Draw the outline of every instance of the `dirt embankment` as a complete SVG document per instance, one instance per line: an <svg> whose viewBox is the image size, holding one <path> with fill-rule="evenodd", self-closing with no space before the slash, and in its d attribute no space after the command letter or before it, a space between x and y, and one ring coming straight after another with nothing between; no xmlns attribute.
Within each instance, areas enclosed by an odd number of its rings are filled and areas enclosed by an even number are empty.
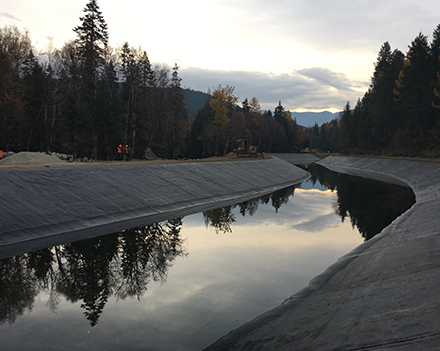
<svg viewBox="0 0 440 351"><path fill-rule="evenodd" d="M348 157L369 158L375 158L382 159L399 160L412 161L427 162L440 163L440 158L431 157L418 157L402 156L398 156L376 155L348 155L336 153L312 153L316 156L322 159L328 156L337 156Z"/></svg>
<svg viewBox="0 0 440 351"><path fill-rule="evenodd" d="M44 153L32 152L22 152L0 159L0 170L7 169L49 168L76 167L105 166L115 166L138 165L169 164L167 163L190 163L217 162L246 161L255 160L255 158L249 157L242 157L238 158L235 154L231 153L222 157L213 157L202 159L172 160L165 159L149 160L114 161L98 161L100 160L85 162L69 162L60 160L58 157ZM271 157L265 154L264 159L270 159ZM260 156L258 159L262 159Z"/></svg>
<svg viewBox="0 0 440 351"><path fill-rule="evenodd" d="M256 159L252 157L242 157L238 158L234 153L230 153L222 157L213 157L201 159L171 160L170 159L141 160L137 159L129 161L108 161L94 160L86 162L78 162L80 161L70 162L61 160L56 156L38 152L20 152L0 159L0 171L6 169L50 168L75 167L106 166L146 165L177 163L194 163L215 162L250 161ZM390 159L440 163L440 158L399 157L377 156L370 156L363 155L355 157ZM323 153L313 153L314 156L322 159L328 156L339 156L339 154ZM265 155L264 159L270 159L270 155ZM257 159L261 159L260 155Z"/></svg>

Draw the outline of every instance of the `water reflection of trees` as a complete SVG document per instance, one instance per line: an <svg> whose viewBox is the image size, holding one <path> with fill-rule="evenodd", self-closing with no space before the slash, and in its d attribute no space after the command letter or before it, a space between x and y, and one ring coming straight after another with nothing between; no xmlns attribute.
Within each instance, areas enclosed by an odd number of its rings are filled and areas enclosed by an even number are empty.
<svg viewBox="0 0 440 351"><path fill-rule="evenodd" d="M0 323L8 322L11 324L15 322L16 318L32 308L34 299L37 294L35 287L37 284L37 279L27 268L27 266L21 256L17 257L9 258L0 261Z"/></svg>
<svg viewBox="0 0 440 351"><path fill-rule="evenodd" d="M49 294L47 304L51 311L55 312L61 297L73 303L79 303L87 319L92 326L97 324L109 298L113 296L119 299L133 297L140 298L145 292L149 283L153 281L165 282L169 268L177 256L186 255L180 233L183 219L178 218L169 221L157 223L121 232L87 240L75 242L14 257L0 260L0 324L7 322L14 323L17 318L27 311L32 310L35 298L41 293ZM231 209L238 207L242 216L255 214L260 203L265 204L271 203L277 212L293 195L296 187L292 186L269 195L235 205L204 212L205 224L212 227L218 232L231 232L231 224L237 220Z"/></svg>
<svg viewBox="0 0 440 351"><path fill-rule="evenodd" d="M334 205L336 213L341 217L342 221L349 218L353 226L357 228L366 241L380 232L401 214L411 207L415 201L415 197L413 191L409 188L392 184L336 173L318 165L310 165L305 168L312 174L311 179L314 185L317 181L329 189L337 190L337 201Z"/></svg>
<svg viewBox="0 0 440 351"><path fill-rule="evenodd" d="M296 186L291 186L256 199L254 199L237 204L233 206L228 206L203 212L204 220L206 227L212 227L216 232L231 233L232 231L231 224L236 222L236 218L232 211L233 209L238 207L240 213L243 217L247 214L252 217L257 211L260 203L267 205L269 202L274 207L276 212L283 206L281 205L288 203L289 199L293 196Z"/></svg>
<svg viewBox="0 0 440 351"><path fill-rule="evenodd" d="M96 325L109 297L114 296L120 299L131 297L140 298L145 292L150 281L165 281L168 269L172 264L175 258L186 254L180 234L182 220L179 218L93 239L81 241L1 260L0 265L0 323L12 323L27 310L31 310L36 296L41 292L47 292L49 296L48 305L51 310L55 311L61 295L65 297L67 301L78 302L84 310L84 314L92 326Z"/></svg>
<svg viewBox="0 0 440 351"><path fill-rule="evenodd" d="M52 311L56 311L60 298L64 297L67 301L78 302L84 310L84 314L91 325L96 325L109 298L113 296L119 299L125 299L131 297L140 298L145 292L149 283L153 281L165 282L167 276L167 272L176 257L186 255L180 233L183 219L179 218L97 238L81 241L1 260L0 265L0 323L14 323L16 319L28 310L32 309L36 297L41 291L48 294L48 306ZM312 183L319 182L326 187L337 191L337 200L335 204L335 211L343 221L348 218L366 240L379 232L414 203L414 195L409 188L338 174L319 166L315 165L307 167L312 174ZM271 204L277 212L294 194L296 186L292 186L262 197L235 205L203 212L205 224L214 228L216 232L231 233L231 224L237 220L232 210L237 208L242 216L253 216L257 211L260 204Z"/></svg>
<svg viewBox="0 0 440 351"><path fill-rule="evenodd" d="M228 233L232 232L231 224L236 221L235 215L232 212L232 206L227 206L225 207L219 208L203 212L204 220L206 226L208 227L210 226L214 228L217 233L221 232Z"/></svg>

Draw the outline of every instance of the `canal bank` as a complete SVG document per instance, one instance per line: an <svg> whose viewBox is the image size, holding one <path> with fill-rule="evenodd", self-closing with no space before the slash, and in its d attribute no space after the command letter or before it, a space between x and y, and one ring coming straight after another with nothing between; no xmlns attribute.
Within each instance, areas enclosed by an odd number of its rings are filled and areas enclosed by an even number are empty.
<svg viewBox="0 0 440 351"><path fill-rule="evenodd" d="M231 332L206 349L208 350L416 350L438 350L440 346L440 301L438 297L440 266L440 230L438 224L438 215L440 211L440 165L435 163L411 161L348 157L329 157L317 163L334 171L411 186L416 196L416 203L376 236L342 257L321 274L310 281L309 285L280 305Z"/></svg>
<svg viewBox="0 0 440 351"><path fill-rule="evenodd" d="M248 200L303 181L309 177L308 173L288 163L276 158L229 162L195 162L164 164L118 165L75 167L55 167L19 169L4 169L0 171L0 258L6 257L46 247L120 231L132 227L139 226Z"/></svg>

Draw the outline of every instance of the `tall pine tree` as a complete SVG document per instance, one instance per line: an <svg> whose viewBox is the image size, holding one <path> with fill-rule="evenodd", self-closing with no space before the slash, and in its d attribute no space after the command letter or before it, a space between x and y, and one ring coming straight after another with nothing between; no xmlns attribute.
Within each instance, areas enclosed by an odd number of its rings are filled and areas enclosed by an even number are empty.
<svg viewBox="0 0 440 351"><path fill-rule="evenodd" d="M371 149L382 150L388 148L398 125L396 118L395 104L393 92L395 81L398 79L399 73L403 66L404 56L399 50L392 51L388 41L381 46L375 66L375 70L371 82L370 88L362 102L363 130L360 134L363 138L362 143Z"/></svg>
<svg viewBox="0 0 440 351"><path fill-rule="evenodd" d="M184 141L184 135L188 127L188 123L187 114L184 101L184 93L181 87L181 79L178 74L178 67L176 63L172 70L173 70L170 87L170 110L169 127L170 131L169 135L169 139L167 143L168 149L168 158L175 158L180 153L182 145Z"/></svg>
<svg viewBox="0 0 440 351"><path fill-rule="evenodd" d="M274 114L273 118L278 121L282 122L284 121L286 117L286 113L283 106L282 107L281 101L279 101L279 105L275 108L274 113Z"/></svg>
<svg viewBox="0 0 440 351"><path fill-rule="evenodd" d="M433 97L432 80L432 64L430 48L427 41L427 37L420 33L414 40L409 48L404 64L403 68L396 83L395 95L398 103L399 111L403 118L402 122L404 126L398 137L398 148L405 149L411 154L416 154L426 147L425 139L428 132L432 125L432 101Z"/></svg>
<svg viewBox="0 0 440 351"><path fill-rule="evenodd" d="M104 64L104 60L105 48L108 43L108 34L107 25L99 8L96 0L90 0L83 11L86 14L80 18L81 24L72 30L79 36L76 40L79 46L79 52L82 59L84 72L83 73L83 77L87 83L87 88L93 90L97 81L98 68Z"/></svg>
<svg viewBox="0 0 440 351"><path fill-rule="evenodd" d="M81 76L83 83L81 99L86 104L93 127L91 138L82 141L91 146L91 158L98 158L98 144L99 122L95 117L98 113L98 107L96 103L96 90L98 83L100 72L105 62L105 52L108 42L108 36L107 25L103 17L96 0L91 0L86 5L83 11L85 15L80 17L81 25L77 26L73 30L77 35L76 43L78 44L79 52L82 63L82 72Z"/></svg>

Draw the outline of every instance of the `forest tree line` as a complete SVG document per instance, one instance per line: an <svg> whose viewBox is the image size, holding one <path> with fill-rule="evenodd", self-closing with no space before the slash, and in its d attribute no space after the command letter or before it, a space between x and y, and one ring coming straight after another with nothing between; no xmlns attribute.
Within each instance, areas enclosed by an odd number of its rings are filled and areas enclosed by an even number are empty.
<svg viewBox="0 0 440 351"><path fill-rule="evenodd" d="M96 1L90 0L87 4L78 26L73 29L77 37L45 55L45 61L35 54L29 33L13 26L0 29L0 149L7 151L53 151L96 159L114 159L118 145L128 145L132 158L143 158L145 150L149 148L157 155L164 158L173 158L182 154L192 158L197 157L220 156L233 150L236 138L248 138L266 151L296 151L299 128L280 104L273 113L261 114L258 101L254 97L249 103L245 100L242 108L237 105L238 98L233 95L233 87L219 85L213 93L209 93L205 107L199 111L192 126L185 109L184 96L177 64L170 69L167 65L152 65L146 52L141 48L133 48L127 42L117 49L109 46L107 25Z"/></svg>
<svg viewBox="0 0 440 351"><path fill-rule="evenodd" d="M428 43L428 38L421 33L413 40L406 55L397 49L391 50L391 45L387 41L381 46L376 63L370 86L363 98L358 100L353 110L348 102L339 117L321 126L316 125L308 130L307 134L311 147L334 152L339 152L347 154L378 154L400 156L415 156L436 157L440 156L440 24L434 29L432 42Z"/></svg>
<svg viewBox="0 0 440 351"><path fill-rule="evenodd" d="M0 30L0 149L7 151L54 151L97 159L114 159L117 146L121 144L129 145L132 157L142 157L146 148L150 147L163 157L171 157L183 151L187 131L191 128L185 112L183 92L177 64L171 69L165 65L152 65L146 52L140 48L131 47L127 42L117 49L108 46L108 33L106 23L95 0L90 0L84 9L84 16L80 18L80 24L73 29L78 38L65 43L62 48L48 53L45 60L35 56L29 33L14 26L7 26Z"/></svg>
<svg viewBox="0 0 440 351"><path fill-rule="evenodd" d="M431 44L421 32L411 44L406 55L397 49L392 51L389 43L385 42L380 49L369 89L352 110L349 101L338 117L330 122L308 128L298 125L280 102L272 111L262 111L256 97L239 102L234 93L234 87L219 85L212 93L208 92L206 103L191 123L187 114L178 66L152 65L146 52L141 48L131 47L128 42L117 48L109 47L107 26L96 0L89 0L77 27L72 29L78 37L46 55L47 59L43 60L35 55L29 34L12 26L0 29L0 149L7 151L54 151L95 159L114 160L118 144L128 145L131 151L130 157L142 159L146 149L150 148L156 155L165 158L174 158L182 154L190 158L196 158L225 155L236 147L236 138L248 139L263 152L298 152L307 148L340 153L439 156L440 152L439 138L440 132L440 70L439 65L440 43L440 25L435 29Z"/></svg>

